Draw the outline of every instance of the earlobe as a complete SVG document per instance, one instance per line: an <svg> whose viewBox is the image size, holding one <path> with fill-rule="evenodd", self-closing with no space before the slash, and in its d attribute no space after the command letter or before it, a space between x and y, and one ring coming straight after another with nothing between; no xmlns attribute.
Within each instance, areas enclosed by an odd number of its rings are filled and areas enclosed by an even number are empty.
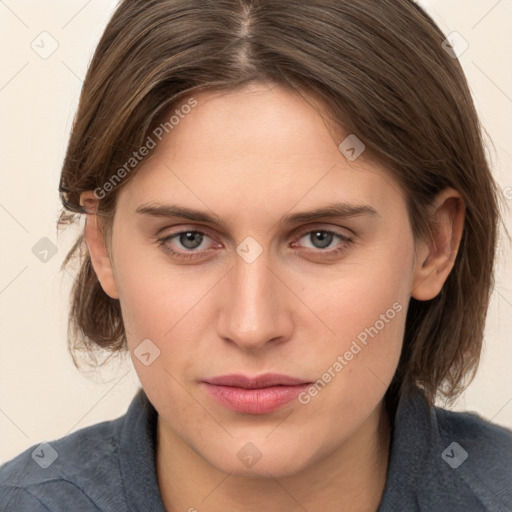
<svg viewBox="0 0 512 512"><path fill-rule="evenodd" d="M411 291L411 296L418 300L424 301L432 299L439 294L454 265L462 236L465 216L465 207L463 199L458 192L453 189L449 188L443 190L437 197L432 207L432 239L418 241L416 245L416 260Z"/></svg>
<svg viewBox="0 0 512 512"><path fill-rule="evenodd" d="M96 213L99 201L94 195L92 191L85 191L80 196L80 204L86 208L87 212L85 229L85 237L94 270L103 289L108 296L114 299L118 299L119 297L111 260L110 259L104 237L101 231Z"/></svg>

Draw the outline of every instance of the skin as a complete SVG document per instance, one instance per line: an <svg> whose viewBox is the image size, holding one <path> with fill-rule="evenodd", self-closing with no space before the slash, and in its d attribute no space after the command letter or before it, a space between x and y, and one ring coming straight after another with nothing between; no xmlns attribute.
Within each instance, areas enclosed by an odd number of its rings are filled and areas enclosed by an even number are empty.
<svg viewBox="0 0 512 512"><path fill-rule="evenodd" d="M329 127L315 107L321 106L314 98L277 86L255 83L235 92L195 94L198 105L162 140L119 193L111 237L104 241L94 214L98 202L89 190L80 199L88 208L86 238L95 271L106 294L120 300L132 360L146 394L158 412L156 469L163 502L168 511L266 511L325 510L376 511L385 487L390 441L390 425L382 400L399 361L409 296L423 301L437 296L452 268L463 228L464 204L455 189L442 190L431 210L437 226L432 240L414 240L403 192L387 171L365 153L352 163L336 147L347 136ZM315 382L350 348L357 335L374 324L395 302L403 307L307 405L295 400L274 412L257 416L233 411L214 401L203 389L201 379L237 372L252 376L271 371ZM334 202L364 203L374 208L378 213L282 225L277 222L285 215L319 208ZM226 226L135 213L140 204L173 203L218 215ZM200 257L189 260L175 258L158 245L158 239L187 230L208 230L198 249L189 249L178 236L165 242L179 253L196 252ZM160 349L160 355L147 367L134 355L134 349L147 337ZM235 250L250 235L263 250L256 260L248 264ZM250 441L263 456L253 467L246 467L236 455ZM353 239L351 244L334 237L323 244L314 230L330 230ZM325 253L343 247L340 254Z"/></svg>

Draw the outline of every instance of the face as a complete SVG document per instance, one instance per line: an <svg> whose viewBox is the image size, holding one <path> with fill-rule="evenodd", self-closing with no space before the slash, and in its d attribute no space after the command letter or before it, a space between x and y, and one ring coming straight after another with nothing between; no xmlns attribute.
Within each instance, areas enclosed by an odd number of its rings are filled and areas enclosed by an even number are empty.
<svg viewBox="0 0 512 512"><path fill-rule="evenodd" d="M194 94L197 104L162 139L131 181L120 191L113 225L111 247L116 291L110 294L119 298L134 366L149 398L158 411L162 427L214 467L235 474L284 476L295 473L326 457L360 432L375 414L397 366L402 343L407 307L414 279L415 247L403 192L387 172L363 153L353 162L338 146L349 134L335 134L314 107L314 99L280 87L253 84L235 92ZM282 403L276 406L276 394L238 395L238 411L227 405L237 399L227 393L227 402L217 401L204 381L233 373L253 377L270 373L287 375L313 385L287 389ZM166 216L165 208L178 207L201 212L203 217ZM240 462L243 454L262 454L262 458L250 469ZM298 215L329 208L341 210L314 216ZM262 402L261 410L250 409L250 399ZM360 208L345 216L340 205Z"/></svg>

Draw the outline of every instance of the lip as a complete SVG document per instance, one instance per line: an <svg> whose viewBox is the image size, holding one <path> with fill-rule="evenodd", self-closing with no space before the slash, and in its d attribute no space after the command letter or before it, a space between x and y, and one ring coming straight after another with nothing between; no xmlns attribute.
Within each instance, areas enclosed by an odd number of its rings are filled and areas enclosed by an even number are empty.
<svg viewBox="0 0 512 512"><path fill-rule="evenodd" d="M254 377L249 377L239 374L233 374L205 379L202 383L208 393L221 404L232 410L239 412L253 414L266 414L277 410L298 397L311 383L300 379L284 375L274 374L265 374Z"/></svg>

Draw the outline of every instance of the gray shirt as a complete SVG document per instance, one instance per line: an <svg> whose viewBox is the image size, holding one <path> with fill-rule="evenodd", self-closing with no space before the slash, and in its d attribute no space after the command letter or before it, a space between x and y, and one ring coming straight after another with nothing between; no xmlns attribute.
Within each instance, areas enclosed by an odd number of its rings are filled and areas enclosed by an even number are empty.
<svg viewBox="0 0 512 512"><path fill-rule="evenodd" d="M103 422L80 430L57 440L35 445L0 467L0 511L43 512L77 511L82 512L121 512L128 511L163 512L155 468L156 411L141 388L124 416L115 420ZM475 414L455 412L436 407L430 409L418 389L401 397L395 415L388 472L385 490L378 512L512 512L512 431L486 421ZM201 502L190 505L201 511Z"/></svg>

